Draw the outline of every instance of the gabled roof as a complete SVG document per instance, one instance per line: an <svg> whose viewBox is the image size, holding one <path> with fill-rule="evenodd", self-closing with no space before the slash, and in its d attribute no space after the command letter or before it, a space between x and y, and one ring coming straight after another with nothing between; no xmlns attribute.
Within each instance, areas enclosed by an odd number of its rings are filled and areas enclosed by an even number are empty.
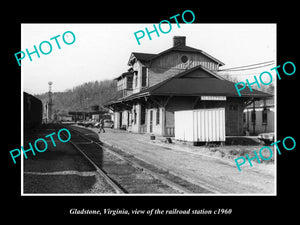
<svg viewBox="0 0 300 225"><path fill-rule="evenodd" d="M127 71L129 72L125 72L123 73L119 76L113 79L116 80L121 80L119 79L123 78L128 75L133 75L133 72L131 71Z"/></svg>
<svg viewBox="0 0 300 225"><path fill-rule="evenodd" d="M220 96L235 97L239 97L239 96L235 87L235 83L225 80L220 80L213 78L181 78L173 79L166 83L158 87L154 88L150 91L150 95L169 95L192 96L205 95L214 96ZM264 97L271 97L271 95L260 91L254 90L252 92L247 88L240 92L243 97L255 97L259 98Z"/></svg>
<svg viewBox="0 0 300 225"><path fill-rule="evenodd" d="M137 59L142 61L146 61L152 58L158 54L143 53L133 52L132 53Z"/></svg>
<svg viewBox="0 0 300 225"><path fill-rule="evenodd" d="M199 49L194 48L184 45L177 45L179 46L172 47L158 54L157 54L150 59L152 60L160 56L170 52L173 51L178 51L191 52L200 53L206 56L215 62L221 65L221 66L225 65L224 63L217 59L213 57L207 53Z"/></svg>
<svg viewBox="0 0 300 225"><path fill-rule="evenodd" d="M190 69L179 74L175 76L161 82L138 93L128 96L122 100L129 100L143 96L157 95L166 96L205 96L220 96L235 97L239 97L239 96L235 87L235 83L232 82L219 77L219 76L204 68L204 67L200 65L195 68ZM245 89L241 91L241 97L266 98L272 97L272 95L267 93L256 90L250 91L249 88L245 88ZM208 73L211 76L203 77L187 77L188 74L192 73L197 73L197 71L200 72L200 71Z"/></svg>
<svg viewBox="0 0 300 225"><path fill-rule="evenodd" d="M148 61L152 58L156 56L158 54L142 53L136 52L132 52L128 61L128 65L130 65L130 62L133 58L134 57L138 60L142 62Z"/></svg>
<svg viewBox="0 0 300 225"><path fill-rule="evenodd" d="M121 97L113 99L105 104L106 106L114 104L120 102L124 102L146 96L152 96L156 95L161 96L217 96L236 97L240 98L235 87L235 83L227 80L215 74L201 65L190 69L176 75L159 83L132 95L123 98ZM245 88L245 89L241 91L241 98L256 98L258 99L271 98L273 95L260 91L253 89L252 93L249 88ZM200 75L197 78L197 73L203 73L204 71L208 76L204 77ZM192 77L187 76L192 73L195 75Z"/></svg>
<svg viewBox="0 0 300 225"><path fill-rule="evenodd" d="M144 53L132 52L129 59L128 64L129 66L130 64L131 59L132 61L133 56L138 60L142 62L149 61L150 61L159 57L172 51L191 52L199 53L204 55L209 58L213 61L221 65L221 66L225 65L224 63L217 59L205 52L199 49L194 48L184 45L179 45L170 48L164 51L157 54Z"/></svg>
<svg viewBox="0 0 300 225"><path fill-rule="evenodd" d="M207 73L213 77L214 77L221 80L225 80L226 79L218 75L212 71L208 69L201 65L199 65L194 67L193 67L178 74L173 77L175 78L179 78L189 74L196 71L200 69Z"/></svg>

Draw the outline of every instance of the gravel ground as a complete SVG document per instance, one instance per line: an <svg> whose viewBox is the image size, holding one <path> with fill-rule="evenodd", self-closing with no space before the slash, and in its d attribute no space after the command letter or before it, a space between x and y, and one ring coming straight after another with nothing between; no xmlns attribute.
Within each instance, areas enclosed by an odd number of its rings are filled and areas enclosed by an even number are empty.
<svg viewBox="0 0 300 225"><path fill-rule="evenodd" d="M57 147L53 147L51 140L46 138L45 140L48 140L48 149L44 152L37 152L34 157L31 152L28 152L28 159L24 159L24 181L23 186L24 194L31 193L108 193L114 193L114 191L96 171L94 167L69 143L63 143L58 140L55 134L54 139ZM24 144L30 142L33 144L35 139L42 137L56 131L48 126L44 126L43 129L37 130L31 133L27 133L25 137ZM25 144L25 149L27 149Z"/></svg>
<svg viewBox="0 0 300 225"><path fill-rule="evenodd" d="M109 186L104 184L106 183L101 176L94 172L89 172L89 174L84 174L87 172L83 172L80 174L71 174L65 173L69 171L64 171L61 175L59 174L50 175L40 174L24 174L24 193L66 193L70 194L77 193L91 193L95 194L100 193L115 193L113 189Z"/></svg>
<svg viewBox="0 0 300 225"><path fill-rule="evenodd" d="M208 149L202 146L185 146L177 144L171 144L163 143L159 140L151 141L149 135L128 133L128 132L118 130L106 129L106 133L101 133L99 136L101 141L110 145L121 149L145 161L156 165L184 178L191 182L195 183L218 193L241 194L274 194L275 190L275 164L255 164L250 168L248 162L242 166L242 171L239 173L233 158L222 157L222 152L227 152L236 150L239 148L243 149L248 148L244 151L258 151L261 146L228 146L217 148L217 151L208 151ZM97 129L90 129L95 131Z"/></svg>

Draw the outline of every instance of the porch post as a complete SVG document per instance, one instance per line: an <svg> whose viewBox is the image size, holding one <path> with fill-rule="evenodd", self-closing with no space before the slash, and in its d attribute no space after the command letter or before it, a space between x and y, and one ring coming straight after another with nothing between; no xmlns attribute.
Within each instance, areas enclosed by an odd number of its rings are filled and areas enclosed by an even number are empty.
<svg viewBox="0 0 300 225"><path fill-rule="evenodd" d="M255 105L255 101L253 101L253 113L252 118L253 122L252 120L253 125L252 123L253 127L253 135L255 135L255 131L256 117Z"/></svg>
<svg viewBox="0 0 300 225"><path fill-rule="evenodd" d="M163 107L162 108L162 120L163 136L167 136L169 135L166 130L166 107L172 97L171 95L169 96L168 96L166 100L162 103Z"/></svg>
<svg viewBox="0 0 300 225"><path fill-rule="evenodd" d="M162 107L162 122L161 120L162 124L162 135L165 136L166 136L166 114L165 107Z"/></svg>
<svg viewBox="0 0 300 225"><path fill-rule="evenodd" d="M136 110L137 116L136 121L137 125L137 129L138 133L141 133L141 105L139 102L136 106Z"/></svg>

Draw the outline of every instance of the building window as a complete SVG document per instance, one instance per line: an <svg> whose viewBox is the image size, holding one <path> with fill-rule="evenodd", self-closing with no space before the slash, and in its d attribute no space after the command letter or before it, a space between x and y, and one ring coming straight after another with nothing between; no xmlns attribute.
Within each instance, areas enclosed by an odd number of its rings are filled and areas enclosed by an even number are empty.
<svg viewBox="0 0 300 225"><path fill-rule="evenodd" d="M141 125L144 125L146 120L146 108L143 106L141 106Z"/></svg>
<svg viewBox="0 0 300 225"><path fill-rule="evenodd" d="M134 73L135 83L135 87L139 86L138 85L138 71L135 71Z"/></svg>
<svg viewBox="0 0 300 225"><path fill-rule="evenodd" d="M127 76L127 89L132 89L133 87L133 76L131 75L129 76Z"/></svg>
<svg viewBox="0 0 300 225"><path fill-rule="evenodd" d="M133 123L136 124L137 116L136 109L134 109L133 115L134 113Z"/></svg>
<svg viewBox="0 0 300 225"><path fill-rule="evenodd" d="M267 120L268 122L267 117L267 112L268 112L267 108L264 108L262 112L262 124L267 124Z"/></svg>
<svg viewBox="0 0 300 225"><path fill-rule="evenodd" d="M147 85L147 68L143 66L142 69L142 87L146 87Z"/></svg>
<svg viewBox="0 0 300 225"><path fill-rule="evenodd" d="M188 61L188 57L184 55L184 56L181 57L181 62L186 63Z"/></svg>
<svg viewBox="0 0 300 225"><path fill-rule="evenodd" d="M161 109L157 108L156 113L156 124L157 126L160 122L160 110Z"/></svg>

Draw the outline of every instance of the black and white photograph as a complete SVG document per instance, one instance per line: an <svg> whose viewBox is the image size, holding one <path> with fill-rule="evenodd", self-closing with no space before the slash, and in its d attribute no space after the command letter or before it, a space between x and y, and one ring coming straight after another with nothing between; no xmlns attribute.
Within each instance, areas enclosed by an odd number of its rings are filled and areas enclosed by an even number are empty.
<svg viewBox="0 0 300 225"><path fill-rule="evenodd" d="M276 195L276 154L275 145L269 145L275 141L276 93L276 60L276 24L180 24L180 28L174 23L165 23L166 27L149 24L22 24L22 49L26 49L24 59L20 59L22 66L24 140L23 144L27 157L23 158L22 194L119 195L126 194L141 195ZM149 34L141 38L139 32ZM287 70L293 69L292 65L286 65ZM160 32L171 30L167 35ZM216 35L222 31L222 37Z"/></svg>

